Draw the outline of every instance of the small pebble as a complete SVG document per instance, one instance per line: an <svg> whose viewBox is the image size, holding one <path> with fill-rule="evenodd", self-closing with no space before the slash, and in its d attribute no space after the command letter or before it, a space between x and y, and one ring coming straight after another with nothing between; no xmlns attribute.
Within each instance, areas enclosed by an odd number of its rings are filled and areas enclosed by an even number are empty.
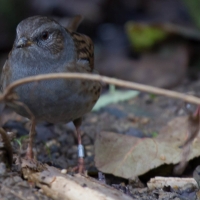
<svg viewBox="0 0 200 200"><path fill-rule="evenodd" d="M61 147L60 146L60 144L56 141L58 140L53 139L45 143L46 147L50 147L49 148L54 145L55 146Z"/></svg>
<svg viewBox="0 0 200 200"><path fill-rule="evenodd" d="M85 149L88 151L94 151L94 145L89 145L85 146Z"/></svg>
<svg viewBox="0 0 200 200"><path fill-rule="evenodd" d="M89 157L93 155L93 153L89 151L87 151L86 153L86 157L87 156Z"/></svg>
<svg viewBox="0 0 200 200"><path fill-rule="evenodd" d="M1 162L0 165L0 175L4 175L6 172L6 167L5 163Z"/></svg>
<svg viewBox="0 0 200 200"><path fill-rule="evenodd" d="M67 169L62 169L61 172L62 174L66 174L67 173Z"/></svg>
<svg viewBox="0 0 200 200"><path fill-rule="evenodd" d="M68 157L72 157L74 155L72 154L77 154L78 150L78 149L77 145L73 145L72 147L68 148L67 155Z"/></svg>

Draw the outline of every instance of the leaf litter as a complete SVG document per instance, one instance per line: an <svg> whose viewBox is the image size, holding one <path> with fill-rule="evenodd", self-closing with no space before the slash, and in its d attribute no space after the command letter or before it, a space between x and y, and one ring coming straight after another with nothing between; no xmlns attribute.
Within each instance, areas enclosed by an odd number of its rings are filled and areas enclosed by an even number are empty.
<svg viewBox="0 0 200 200"><path fill-rule="evenodd" d="M97 137L95 143L95 162L98 169L106 173L113 174L117 176L129 179L133 179L136 177L144 174L151 170L156 168L164 164L177 164L181 161L182 157L182 147L188 136L188 117L177 117L171 121L161 130L156 138L140 138L123 135L118 134L110 132L101 132ZM200 155L200 136L198 136L192 145L191 151L187 161L192 159Z"/></svg>

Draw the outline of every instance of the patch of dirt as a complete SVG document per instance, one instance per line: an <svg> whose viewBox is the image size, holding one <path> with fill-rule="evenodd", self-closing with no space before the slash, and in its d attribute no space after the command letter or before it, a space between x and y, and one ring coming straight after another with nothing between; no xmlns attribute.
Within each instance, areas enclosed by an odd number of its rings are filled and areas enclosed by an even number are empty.
<svg viewBox="0 0 200 200"><path fill-rule="evenodd" d="M122 103L113 104L106 107L97 112L93 112L88 114L84 117L81 129L82 129L82 140L85 147L85 163L88 174L94 177L98 177L98 171L95 166L94 159L94 143L96 135L103 131L111 131L117 134L126 134L142 138L143 137L151 137L159 132L160 129L167 124L167 122L178 116L186 115L183 102L172 99L141 93L138 97ZM35 154L38 160L61 169L68 169L77 165L77 141L74 133L75 129L71 123L64 125L55 125L44 123L42 124L38 124L36 129L37 133L34 149ZM19 171L14 164L12 168L12 172L8 169L6 172L0 165L0 199L50 199L42 194L38 188L24 180ZM156 190L150 191L145 187L140 188L135 186L128 180L115 177L106 174L105 179L106 183L123 192L133 197L133 199L168 199L172 198L177 199L194 199L196 194L195 189L187 188L183 191L176 191L170 188L166 188L165 190ZM6 115L7 122L4 126L7 131L11 131L15 133L16 137L12 142L14 154L24 156L28 140L26 136L28 132L29 123L26 119L13 115L9 112L10 118ZM200 95L200 82L192 82L186 79L176 90L187 93L192 93ZM193 168L189 171L192 173Z"/></svg>

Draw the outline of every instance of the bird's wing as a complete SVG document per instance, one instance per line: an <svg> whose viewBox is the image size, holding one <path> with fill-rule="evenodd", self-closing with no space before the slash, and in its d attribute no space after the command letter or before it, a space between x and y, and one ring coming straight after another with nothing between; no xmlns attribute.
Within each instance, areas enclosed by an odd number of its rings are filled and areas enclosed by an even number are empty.
<svg viewBox="0 0 200 200"><path fill-rule="evenodd" d="M92 72L94 67L94 46L92 40L87 36L86 35L75 32L70 32L71 35L73 39L75 46L77 54L77 61L79 64L83 64L88 66L88 71Z"/></svg>

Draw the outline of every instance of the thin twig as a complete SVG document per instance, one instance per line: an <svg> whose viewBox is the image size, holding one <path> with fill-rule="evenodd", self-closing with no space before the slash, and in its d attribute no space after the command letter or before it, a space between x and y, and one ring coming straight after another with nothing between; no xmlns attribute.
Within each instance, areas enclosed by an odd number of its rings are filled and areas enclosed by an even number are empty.
<svg viewBox="0 0 200 200"><path fill-rule="evenodd" d="M13 152L10 140L6 132L3 128L0 128L0 134L2 138L3 144L4 142L4 147L6 151L6 155L7 161L10 167L12 166L13 156Z"/></svg>
<svg viewBox="0 0 200 200"><path fill-rule="evenodd" d="M33 114L30 110L28 106L22 102L14 100L13 102L12 100L12 103L18 106L19 106L23 107L29 116L29 119L34 119L35 118Z"/></svg>
<svg viewBox="0 0 200 200"><path fill-rule="evenodd" d="M126 88L142 91L144 92L156 94L178 99L195 104L200 104L200 98L198 98L194 96L188 95L181 93L169 90L146 85L132 82L104 76L88 74L76 73L53 73L49 74L33 76L32 76L18 80L14 82L7 86L2 95L0 95L0 101L1 101L5 100L7 96L11 93L13 89L23 84L37 81L55 79L85 79L90 80L99 81L110 84L114 84L114 85Z"/></svg>

